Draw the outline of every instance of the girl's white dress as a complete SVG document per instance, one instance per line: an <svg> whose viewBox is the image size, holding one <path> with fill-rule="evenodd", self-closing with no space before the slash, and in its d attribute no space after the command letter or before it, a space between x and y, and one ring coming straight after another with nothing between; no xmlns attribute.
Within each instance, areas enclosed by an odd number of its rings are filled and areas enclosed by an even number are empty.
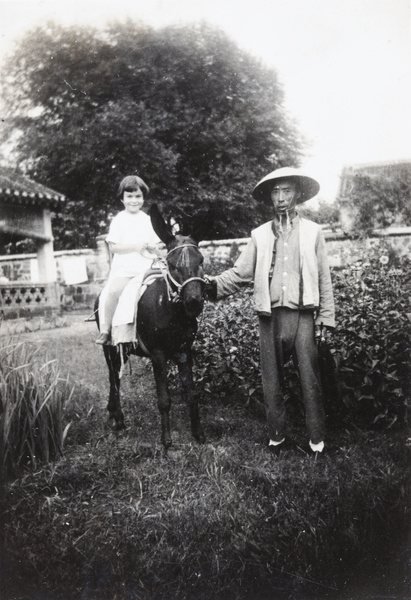
<svg viewBox="0 0 411 600"><path fill-rule="evenodd" d="M104 307L107 296L110 292L110 282L117 278L130 278L120 297L118 305L112 321L112 343L136 342L136 327L137 301L139 297L144 275L150 268L156 256L144 250L144 252L130 252L125 254L113 253L110 272L107 283L100 296L99 314L100 322L104 324ZM154 231L149 216L140 210L136 215L121 210L112 220L106 242L117 244L141 243L153 246L162 242Z"/></svg>
<svg viewBox="0 0 411 600"><path fill-rule="evenodd" d="M160 240L154 231L149 216L141 211L135 214L128 213L125 211L120 211L112 220L106 240L107 243L122 244L142 243L143 244L154 245L160 242ZM139 252L132 252L125 254L114 253L109 276L109 280L120 277L134 277L144 273L151 266L154 256L146 253L142 254Z"/></svg>

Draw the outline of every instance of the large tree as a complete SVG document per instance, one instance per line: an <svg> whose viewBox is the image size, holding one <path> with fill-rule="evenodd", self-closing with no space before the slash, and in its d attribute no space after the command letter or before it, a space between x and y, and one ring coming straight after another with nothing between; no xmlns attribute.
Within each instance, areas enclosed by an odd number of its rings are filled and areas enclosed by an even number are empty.
<svg viewBox="0 0 411 600"><path fill-rule="evenodd" d="M16 161L26 174L66 195L70 200L64 213L55 220L57 247L92 245L96 235L107 230L107 215L122 208L114 199L119 180L126 174L139 173L151 188L150 198L159 203L165 213L181 220L202 217L210 204L214 207L215 223L210 235L215 238L243 236L268 216L268 207L257 206L251 196L252 186L268 171L282 165L298 165L304 145L296 126L284 109L284 94L275 72L241 50L220 31L203 24L190 27L169 27L159 30L131 22L113 24L105 31L79 28L63 28L52 23L28 33L6 65L3 76L2 97L8 109L1 134L3 139L13 139Z"/></svg>

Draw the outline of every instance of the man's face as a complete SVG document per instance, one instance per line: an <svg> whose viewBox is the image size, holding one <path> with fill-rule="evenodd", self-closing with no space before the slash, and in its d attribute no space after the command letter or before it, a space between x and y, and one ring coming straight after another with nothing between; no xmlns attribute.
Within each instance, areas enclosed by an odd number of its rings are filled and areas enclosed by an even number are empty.
<svg viewBox="0 0 411 600"><path fill-rule="evenodd" d="M273 203L274 209L277 214L284 214L289 210L294 208L300 196L296 183L289 179L279 179L275 183L271 192L271 198Z"/></svg>

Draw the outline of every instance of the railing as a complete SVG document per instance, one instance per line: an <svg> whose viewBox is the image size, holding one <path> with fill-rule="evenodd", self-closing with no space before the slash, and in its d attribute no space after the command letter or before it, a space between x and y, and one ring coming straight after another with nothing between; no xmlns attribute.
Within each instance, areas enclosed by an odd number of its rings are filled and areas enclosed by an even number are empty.
<svg viewBox="0 0 411 600"><path fill-rule="evenodd" d="M59 286L57 283L45 283L15 282L0 285L0 313L2 318L14 318L25 317L43 314L47 314L60 309Z"/></svg>

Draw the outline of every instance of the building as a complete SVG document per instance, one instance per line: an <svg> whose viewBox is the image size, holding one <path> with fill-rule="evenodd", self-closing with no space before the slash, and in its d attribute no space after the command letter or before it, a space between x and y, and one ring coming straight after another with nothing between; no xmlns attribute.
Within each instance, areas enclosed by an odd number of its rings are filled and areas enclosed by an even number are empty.
<svg viewBox="0 0 411 600"><path fill-rule="evenodd" d="M373 229L390 226L397 227L405 226L410 224L404 222L404 216L401 210L395 210L395 206L406 206L411 204L411 159L355 164L345 166L342 170L338 195L338 202L340 210L340 218L342 229L348 233L352 232L358 225L361 207L366 205L367 199L376 200L372 203L373 209L369 211L369 219Z"/></svg>
<svg viewBox="0 0 411 600"><path fill-rule="evenodd" d="M33 181L11 169L0 167L0 244L3 246L9 243L29 238L35 242L37 259L36 264L38 271L33 281L15 282L7 280L7 273L0 273L0 313L3 318L26 316L48 312L59 308L59 297L53 243L51 216L51 211L61 208L65 201L64 196L40 184Z"/></svg>

